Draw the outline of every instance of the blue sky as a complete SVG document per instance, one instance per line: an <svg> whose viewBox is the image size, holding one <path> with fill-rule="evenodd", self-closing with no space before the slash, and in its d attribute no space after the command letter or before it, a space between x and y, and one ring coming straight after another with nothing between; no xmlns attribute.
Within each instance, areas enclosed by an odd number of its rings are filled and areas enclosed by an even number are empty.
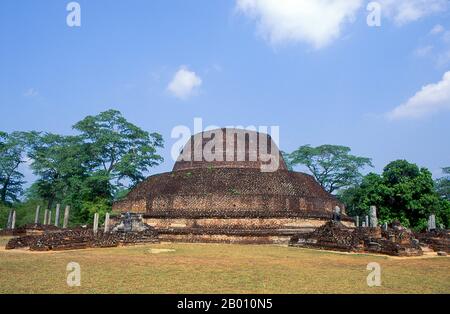
<svg viewBox="0 0 450 314"><path fill-rule="evenodd" d="M146 130L162 132L167 147L161 152L167 161L151 172L170 171L173 165L169 150L176 139L170 139L171 130L178 125L193 127L193 118L202 117L204 125L279 125L281 150L291 151L304 144L337 144L350 146L354 154L372 157L377 173L390 161L402 158L426 167L439 177L441 167L450 166L450 146L447 141L450 130L450 75L444 76L450 69L450 9L445 1L435 0L381 1L381 27L369 27L366 22L368 2L363 0L346 0L318 1L313 5L304 0L217 0L211 1L157 0L79 0L81 11L81 27L69 27L66 22L68 1L1 0L0 8L0 131L35 130L72 134L71 126L84 117L112 108L118 109L131 121ZM32 179L29 171L25 170L28 180Z"/></svg>

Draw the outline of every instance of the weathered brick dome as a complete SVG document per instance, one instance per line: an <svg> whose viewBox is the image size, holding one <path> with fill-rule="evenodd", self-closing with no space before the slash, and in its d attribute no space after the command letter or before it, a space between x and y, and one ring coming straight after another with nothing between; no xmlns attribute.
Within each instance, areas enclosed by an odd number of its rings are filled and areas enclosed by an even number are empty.
<svg viewBox="0 0 450 314"><path fill-rule="evenodd" d="M333 209L337 206L344 210L343 205L333 196L325 191L311 175L287 170L286 165L276 145L269 135L251 131L231 129L219 129L194 135L183 148L172 172L151 176L134 188L125 199L112 205L115 212L133 212L142 213L145 220L169 240L192 241L261 242L268 243L288 241L289 237L301 229L308 231L322 225L331 218ZM268 157L279 158L278 167L275 171L263 172L260 167L268 163ZM211 156L193 155L196 147L204 152L213 151L216 159L212 160ZM243 148L245 157L233 160L227 159L226 154L237 156ZM351 219L343 213L343 221L350 223ZM215 142L215 147L210 143L213 138L224 140ZM240 146L231 144L234 137L234 144L241 138Z"/></svg>
<svg viewBox="0 0 450 314"><path fill-rule="evenodd" d="M173 171L203 168L249 168L261 170L261 165L266 165L269 163L267 159L277 159L279 162L277 170L288 170L276 144L269 134L249 130L229 128L223 128L203 132L193 135L183 148L177 161L174 166ZM212 152L210 158L203 152Z"/></svg>

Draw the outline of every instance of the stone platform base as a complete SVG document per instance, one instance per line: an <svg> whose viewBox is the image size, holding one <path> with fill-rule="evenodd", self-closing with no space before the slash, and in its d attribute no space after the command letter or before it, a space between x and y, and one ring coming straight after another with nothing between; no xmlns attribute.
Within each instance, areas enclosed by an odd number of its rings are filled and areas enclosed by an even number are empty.
<svg viewBox="0 0 450 314"><path fill-rule="evenodd" d="M323 226L308 234L297 234L291 238L290 245L296 247L305 247L317 249L332 250L350 252L358 252L375 253L396 256L421 256L423 253L418 241L413 236L412 232L402 227L389 228L387 231L382 231L380 227L372 228L349 228L338 222L331 221Z"/></svg>
<svg viewBox="0 0 450 314"><path fill-rule="evenodd" d="M324 225L328 220L316 218L292 217L194 217L187 218L181 217L156 217L150 214L140 214L144 223L152 227L158 232L160 241L173 242L204 243L225 243L248 244L288 244L291 237L296 234L311 232ZM342 223L348 227L354 227L353 221L347 220ZM112 217L111 224L117 223L118 217Z"/></svg>
<svg viewBox="0 0 450 314"><path fill-rule="evenodd" d="M163 242L173 242L196 243L216 243L239 244L279 244L288 245L291 236L245 236L229 235L219 234L211 235L179 234L160 234L159 240Z"/></svg>

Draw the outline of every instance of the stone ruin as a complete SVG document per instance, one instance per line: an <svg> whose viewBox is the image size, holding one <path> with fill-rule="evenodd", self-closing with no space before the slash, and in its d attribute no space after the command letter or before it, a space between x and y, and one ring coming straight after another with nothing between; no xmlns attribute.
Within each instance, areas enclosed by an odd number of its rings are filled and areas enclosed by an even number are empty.
<svg viewBox="0 0 450 314"><path fill-rule="evenodd" d="M141 217L130 214L123 214L118 224L112 226L111 231L107 220L105 230L98 230L98 228L86 228L62 229L48 225L49 228L38 234L22 233L20 237L13 238L6 244L6 249L28 249L32 251L67 250L93 248L98 248L115 247L123 245L131 245L147 243L159 243L158 234L154 228L143 223ZM24 230L28 230L25 225Z"/></svg>
<svg viewBox="0 0 450 314"><path fill-rule="evenodd" d="M298 234L292 237L289 246L323 249L349 252L372 253L376 253L397 256L419 256L426 252L436 251L438 256L446 256L450 251L450 235L448 230L440 230L436 229L434 215L430 216L427 232L415 233L404 227L397 220L390 224L384 223L382 229L378 225L378 219L376 215L376 206L370 206L370 215L366 217L366 221L359 227L359 217L356 217L356 228L346 226L339 222L337 214L334 216L333 220L309 233L303 234Z"/></svg>
<svg viewBox="0 0 450 314"><path fill-rule="evenodd" d="M13 229L8 229L0 230L0 236L14 236L35 235L40 235L47 232L57 232L61 230L61 229L53 225L47 225L36 223L38 224L29 224Z"/></svg>
<svg viewBox="0 0 450 314"><path fill-rule="evenodd" d="M415 233L415 237L422 243L427 245L434 251L440 252L444 252L448 254L450 253L450 230L435 230L427 232L419 233ZM446 254L441 254L444 255Z"/></svg>
<svg viewBox="0 0 450 314"><path fill-rule="evenodd" d="M450 253L450 231L445 229L441 228L440 229L436 227L436 218L434 214L429 216L428 224L426 232L415 233L416 238L420 240L420 242L425 244L429 246L432 250L440 252L440 255L446 255Z"/></svg>
<svg viewBox="0 0 450 314"><path fill-rule="evenodd" d="M292 237L290 241L290 246L350 252L365 253L373 253L397 256L419 256L423 254L421 247L418 240L414 238L414 234L409 230L402 227L398 224L392 224L386 231L379 227L364 227L350 228L337 221L330 221L309 234L299 234Z"/></svg>
<svg viewBox="0 0 450 314"><path fill-rule="evenodd" d="M132 212L141 215L144 222L156 229L162 241L237 243L276 244L288 244L291 237L300 232L310 232L332 219L336 207L340 207L341 222L347 226L354 226L353 219L346 214L344 205L319 185L312 176L304 173L289 171L275 143L269 135L252 131L236 129L218 129L193 135L181 152L172 172L164 173L151 176L134 188L125 199L113 204L113 212L117 214L111 218L118 223L121 213ZM273 159L279 159L278 168L266 173L260 168L267 162L267 153ZM206 158L203 154L197 155L197 150L201 153L210 146L214 142L215 159Z"/></svg>

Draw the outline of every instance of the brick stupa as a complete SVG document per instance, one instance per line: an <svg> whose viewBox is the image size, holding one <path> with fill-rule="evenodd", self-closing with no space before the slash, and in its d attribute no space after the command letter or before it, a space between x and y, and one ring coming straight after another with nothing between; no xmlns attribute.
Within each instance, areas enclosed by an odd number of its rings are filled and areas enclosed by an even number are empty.
<svg viewBox="0 0 450 314"><path fill-rule="evenodd" d="M141 214L144 222L156 228L162 241L241 243L288 243L291 236L300 232L310 232L323 225L332 218L334 207L340 206L342 214L341 222L351 227L354 221L345 214L344 206L332 195L328 193L309 175L304 173L289 171L275 143L268 134L238 129L218 129L193 135L181 152L172 172L151 176L134 188L125 199L114 204L112 209L116 213L130 212ZM265 171L261 170L269 163L267 157L279 160L274 171ZM205 149L215 154L214 160L200 153ZM212 145L213 140L218 140Z"/></svg>

